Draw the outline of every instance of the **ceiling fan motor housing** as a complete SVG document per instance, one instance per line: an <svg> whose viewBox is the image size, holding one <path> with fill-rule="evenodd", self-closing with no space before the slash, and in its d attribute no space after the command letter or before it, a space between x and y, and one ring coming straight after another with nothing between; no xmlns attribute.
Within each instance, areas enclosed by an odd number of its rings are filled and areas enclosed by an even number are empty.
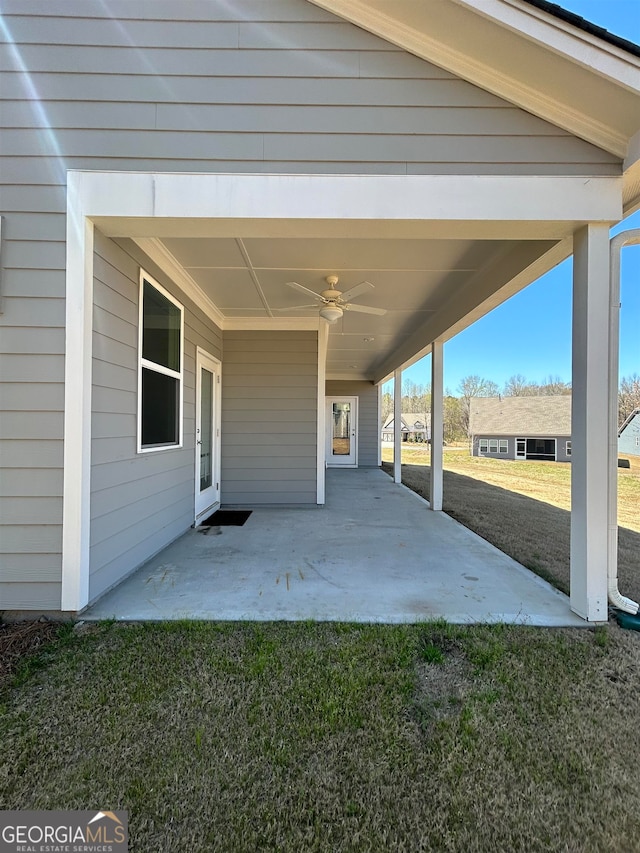
<svg viewBox="0 0 640 853"><path fill-rule="evenodd" d="M342 292L332 288L331 288L322 292L321 294L323 298L329 301L336 301L340 299Z"/></svg>

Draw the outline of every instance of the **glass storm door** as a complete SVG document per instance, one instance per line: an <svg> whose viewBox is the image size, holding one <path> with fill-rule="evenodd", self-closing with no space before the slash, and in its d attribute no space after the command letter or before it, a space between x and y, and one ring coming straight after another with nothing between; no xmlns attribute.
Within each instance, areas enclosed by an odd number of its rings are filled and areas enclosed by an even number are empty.
<svg viewBox="0 0 640 853"><path fill-rule="evenodd" d="M196 470L195 517L198 521L207 511L215 509L220 499L219 474L219 431L218 424L219 404L219 363L202 351L198 351L197 360L196 403L196 442L195 464Z"/></svg>
<svg viewBox="0 0 640 853"><path fill-rule="evenodd" d="M327 398L327 438L326 459L327 465L332 466L341 465L353 467L357 466L357 397L349 398Z"/></svg>

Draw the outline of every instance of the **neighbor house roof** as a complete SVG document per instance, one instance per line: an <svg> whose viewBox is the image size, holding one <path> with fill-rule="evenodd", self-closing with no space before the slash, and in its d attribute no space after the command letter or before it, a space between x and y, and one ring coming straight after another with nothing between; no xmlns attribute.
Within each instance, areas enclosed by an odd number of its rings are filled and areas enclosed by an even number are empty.
<svg viewBox="0 0 640 853"><path fill-rule="evenodd" d="M470 430L473 435L487 434L492 435L565 435L571 435L571 396L567 396L511 397L479 397L471 399L470 410Z"/></svg>
<svg viewBox="0 0 640 853"><path fill-rule="evenodd" d="M640 416L640 407L633 410L625 420L618 431L619 438L625 430L632 424L636 417Z"/></svg>
<svg viewBox="0 0 640 853"><path fill-rule="evenodd" d="M424 412L417 413L401 413L401 419L403 426L409 429L413 428L418 422L424 425L420 428L426 428L429 422L430 412ZM389 429L393 425L394 419L393 413L391 413L386 420L383 426L383 429Z"/></svg>

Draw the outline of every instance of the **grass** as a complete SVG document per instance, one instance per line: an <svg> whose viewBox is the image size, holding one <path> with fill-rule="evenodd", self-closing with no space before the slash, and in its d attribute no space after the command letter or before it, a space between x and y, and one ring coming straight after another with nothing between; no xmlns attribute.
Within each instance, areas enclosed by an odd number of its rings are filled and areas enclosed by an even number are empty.
<svg viewBox="0 0 640 853"><path fill-rule="evenodd" d="M545 462L541 463L474 457L465 448L444 451L444 510L463 524L565 592L569 592L570 464ZM633 458L631 469L618 469L619 579L621 592L635 600L640 600L640 460ZM430 457L428 449L408 446L402 449L402 480L405 485L428 499L429 495ZM392 448L383 448L383 468L391 469Z"/></svg>
<svg viewBox="0 0 640 853"><path fill-rule="evenodd" d="M640 774L636 758L640 749L639 635L618 629L556 630L503 626L456 627L442 623L408 626L269 623L265 624L149 623L142 625L105 624L65 633L0 694L0 801L5 809L115 808L129 810L131 851L296 851L626 851L637 850L640 827Z"/></svg>

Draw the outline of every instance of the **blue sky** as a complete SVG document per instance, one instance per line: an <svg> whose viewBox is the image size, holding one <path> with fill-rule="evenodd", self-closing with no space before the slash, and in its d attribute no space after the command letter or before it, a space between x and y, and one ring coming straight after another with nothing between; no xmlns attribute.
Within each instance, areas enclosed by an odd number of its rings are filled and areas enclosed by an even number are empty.
<svg viewBox="0 0 640 853"><path fill-rule="evenodd" d="M531 381L541 382L550 375L558 376L565 381L571 380L571 297L572 261L568 259L467 329L446 343L444 349L444 385L454 395L461 378L471 374L477 374L502 386L511 375L521 374ZM640 373L640 246L629 246L622 253L620 376ZM555 0L563 7L616 34L640 44L640 0ZM406 371L402 377L425 386L430 383L430 358L426 358ZM640 210L612 229L612 235L629 228L640 228Z"/></svg>

